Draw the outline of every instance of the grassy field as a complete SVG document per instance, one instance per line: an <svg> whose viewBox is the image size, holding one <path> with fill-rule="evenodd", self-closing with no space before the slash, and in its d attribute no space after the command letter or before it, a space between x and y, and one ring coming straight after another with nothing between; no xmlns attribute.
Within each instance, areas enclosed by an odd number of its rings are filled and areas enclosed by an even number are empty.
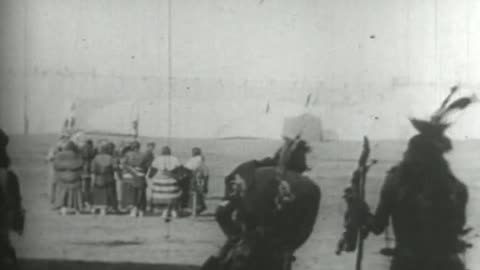
<svg viewBox="0 0 480 270"><path fill-rule="evenodd" d="M175 139L170 142L174 153L183 161L188 158L192 147L199 146L203 149L211 170L209 209L207 215L194 219L190 218L178 219L166 224L160 217L148 217L137 219L126 216L109 216L101 218L89 215L62 217L50 210L47 197L45 154L49 146L55 142L55 136L14 136L9 150L14 162L14 168L20 176L24 202L27 212L27 226L23 237L12 237L25 269L193 269L200 264L223 243L224 238L211 215L223 191L223 177L241 161L271 155L279 145L279 141L253 140L185 140ZM361 149L361 144L357 142L330 142L314 145L308 161L313 170L308 174L322 189L322 200L317 223L313 234L308 241L297 253L297 261L294 266L294 270L320 269L335 270L354 269L354 254L338 256L334 254L337 241L342 232L342 217L345 207L341 197L343 189L347 185ZM473 242L479 242L476 236L480 227L480 216L476 207L480 201L480 183L476 181L480 176L480 141L455 142L455 149L448 157L454 171L470 188L469 225L476 229L469 237ZM371 207L375 208L380 187L387 170L400 159L406 142L372 142L372 156L380 161L370 172L367 187L367 199ZM387 244L383 237L370 237L366 244L364 268L375 270L388 269L388 259L377 252ZM466 259L471 270L480 269L480 248L474 248L467 254ZM154 139L158 146L165 144L166 140Z"/></svg>

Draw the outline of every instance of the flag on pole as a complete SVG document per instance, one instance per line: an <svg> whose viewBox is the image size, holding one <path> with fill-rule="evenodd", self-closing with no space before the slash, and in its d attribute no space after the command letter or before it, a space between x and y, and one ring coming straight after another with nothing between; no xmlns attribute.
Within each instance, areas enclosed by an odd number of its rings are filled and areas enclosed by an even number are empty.
<svg viewBox="0 0 480 270"><path fill-rule="evenodd" d="M308 107L310 103L311 97L311 93L309 93L306 100L305 107Z"/></svg>
<svg viewBox="0 0 480 270"><path fill-rule="evenodd" d="M135 108L136 109L136 113L135 118L132 122L132 126L134 134L134 138L137 139L139 135L139 123L140 117L138 107L137 105Z"/></svg>
<svg viewBox="0 0 480 270"><path fill-rule="evenodd" d="M270 111L270 106L269 101L268 100L266 107L265 112L267 115Z"/></svg>
<svg viewBox="0 0 480 270"><path fill-rule="evenodd" d="M75 116L76 106L75 102L72 102L69 107L69 109L67 117L65 119L63 126L62 133L66 134L66 133L70 134L74 132L76 121Z"/></svg>

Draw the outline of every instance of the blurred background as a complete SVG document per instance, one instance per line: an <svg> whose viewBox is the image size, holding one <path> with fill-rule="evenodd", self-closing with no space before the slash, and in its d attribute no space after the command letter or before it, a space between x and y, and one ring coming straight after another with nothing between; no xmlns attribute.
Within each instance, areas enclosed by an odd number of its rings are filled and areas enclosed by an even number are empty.
<svg viewBox="0 0 480 270"><path fill-rule="evenodd" d="M406 139L414 132L408 122L408 116L427 117L447 94L452 85L457 84L469 91L477 91L480 81L480 32L474 28L480 24L480 2L469 0L369 0L365 1L347 0L328 1L320 0L254 0L244 1L222 0L137 0L2 0L0 10L0 125L11 133L57 133L74 103L78 127L90 130L106 129L117 132L130 132L132 119L140 117L139 134L158 137L167 136L201 138L258 136L278 139L284 118L306 114L317 117L326 139L355 140L366 134L375 139ZM455 139L480 138L479 107L466 114L450 132Z"/></svg>

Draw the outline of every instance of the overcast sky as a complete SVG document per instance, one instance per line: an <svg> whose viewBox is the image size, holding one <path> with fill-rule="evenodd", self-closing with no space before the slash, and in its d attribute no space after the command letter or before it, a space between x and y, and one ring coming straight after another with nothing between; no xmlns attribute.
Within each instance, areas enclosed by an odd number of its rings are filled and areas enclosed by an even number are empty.
<svg viewBox="0 0 480 270"><path fill-rule="evenodd" d="M451 85L458 82L470 89L477 87L480 73L480 32L475 30L480 23L480 2L471 0L431 0L427 1L401 0L340 0L334 1L312 0L241 0L174 0L172 7L172 74L175 80L174 97L199 102L236 99L288 100L301 105L308 93L313 92L321 112L330 113L330 117L321 116L328 126L339 122L340 137L353 138L368 131L380 138L403 138L412 132L406 119L415 114L425 115L436 107ZM167 72L167 0L150 0L10 0L2 2L0 32L1 36L0 59L2 63L2 124L16 131L22 131L23 89L29 89L32 129L44 132L53 130L60 116L52 104L64 104L67 100L82 97L121 97L125 99L165 97ZM479 110L471 110L452 133L457 137L480 137ZM381 118L372 122L372 114Z"/></svg>

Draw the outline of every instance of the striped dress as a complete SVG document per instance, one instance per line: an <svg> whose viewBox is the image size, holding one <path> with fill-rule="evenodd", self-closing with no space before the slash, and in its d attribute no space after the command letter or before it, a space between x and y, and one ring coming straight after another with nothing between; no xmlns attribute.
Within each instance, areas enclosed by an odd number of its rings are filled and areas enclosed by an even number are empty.
<svg viewBox="0 0 480 270"><path fill-rule="evenodd" d="M58 152L55 156L54 162L56 187L55 194L54 209L65 207L77 210L81 209L83 205L82 190L82 178L81 178L84 166L84 162L81 155L77 153L69 150Z"/></svg>
<svg viewBox="0 0 480 270"><path fill-rule="evenodd" d="M156 157L152 164L152 168L157 172L151 180L151 190L150 199L153 204L167 204L181 195L181 191L177 181L171 174L171 171L181 165L177 157L164 155Z"/></svg>

